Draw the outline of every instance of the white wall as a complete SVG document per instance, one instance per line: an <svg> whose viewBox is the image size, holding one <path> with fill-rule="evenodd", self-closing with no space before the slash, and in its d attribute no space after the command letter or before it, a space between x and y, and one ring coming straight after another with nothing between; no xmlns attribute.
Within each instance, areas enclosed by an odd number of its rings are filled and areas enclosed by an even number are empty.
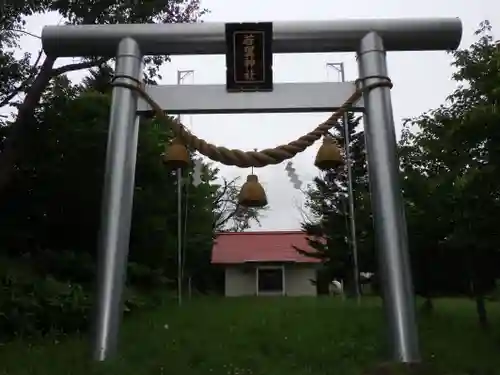
<svg viewBox="0 0 500 375"><path fill-rule="evenodd" d="M287 296L316 296L317 293L316 286L311 283L310 280L316 280L316 270L314 265L297 265L295 266L285 267L286 293Z"/></svg>
<svg viewBox="0 0 500 375"><path fill-rule="evenodd" d="M315 265L305 264L297 265L285 265L285 288L287 296L316 296L316 287L309 280L316 280L316 272ZM256 276L255 267L227 266L225 270L225 295L230 297L243 296L256 296Z"/></svg>
<svg viewBox="0 0 500 375"><path fill-rule="evenodd" d="M225 295L230 297L241 296L249 296L256 295L256 286L255 269L249 269L236 266L228 266L225 270Z"/></svg>

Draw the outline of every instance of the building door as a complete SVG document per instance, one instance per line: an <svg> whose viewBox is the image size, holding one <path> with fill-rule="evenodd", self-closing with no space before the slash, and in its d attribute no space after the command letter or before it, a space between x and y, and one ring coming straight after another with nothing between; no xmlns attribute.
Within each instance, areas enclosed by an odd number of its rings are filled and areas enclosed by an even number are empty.
<svg viewBox="0 0 500 375"><path fill-rule="evenodd" d="M256 273L257 283L257 295L285 295L285 280L284 267L258 267Z"/></svg>

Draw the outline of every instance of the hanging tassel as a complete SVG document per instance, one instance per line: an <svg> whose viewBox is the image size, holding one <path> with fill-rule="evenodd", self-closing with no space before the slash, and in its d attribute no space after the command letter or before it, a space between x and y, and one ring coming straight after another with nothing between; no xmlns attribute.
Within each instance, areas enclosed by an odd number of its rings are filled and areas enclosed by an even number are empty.
<svg viewBox="0 0 500 375"><path fill-rule="evenodd" d="M192 179L193 177L192 184L196 187L203 183L202 175L203 171L203 162L202 158L198 158L194 160L193 174Z"/></svg>
<svg viewBox="0 0 500 375"><path fill-rule="evenodd" d="M293 165L291 161L289 161L286 165L285 169L293 186L295 190L300 190L302 185L302 181L299 178Z"/></svg>

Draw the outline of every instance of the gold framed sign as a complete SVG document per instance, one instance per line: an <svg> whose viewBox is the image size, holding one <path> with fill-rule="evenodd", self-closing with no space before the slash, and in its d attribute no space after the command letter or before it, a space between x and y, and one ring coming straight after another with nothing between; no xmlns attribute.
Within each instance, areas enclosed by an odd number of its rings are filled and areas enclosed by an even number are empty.
<svg viewBox="0 0 500 375"><path fill-rule="evenodd" d="M248 92L269 91L273 91L272 52L272 46L273 32L272 23L232 23L226 24L226 68L227 72L226 85L228 92L240 92L244 91Z"/></svg>

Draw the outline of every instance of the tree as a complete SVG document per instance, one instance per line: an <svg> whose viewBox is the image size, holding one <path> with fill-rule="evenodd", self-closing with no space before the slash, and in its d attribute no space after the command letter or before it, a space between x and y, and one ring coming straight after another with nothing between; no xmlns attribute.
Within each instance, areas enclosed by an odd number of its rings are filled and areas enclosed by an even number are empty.
<svg viewBox="0 0 500 375"><path fill-rule="evenodd" d="M0 156L0 190L4 189L16 168L16 163L20 154L25 150L23 140L31 127L36 126L34 119L35 109L51 79L69 72L106 64L111 59L99 58L84 59L80 62L55 67L56 57L47 56L39 66L41 53L33 66L29 64L31 56L27 54L20 60L15 59L11 49L18 48L18 34L24 32L24 17L49 11L58 11L71 24L155 23L176 23L197 21L207 10L200 8L200 0L190 0L159 2L155 0L142 0L117 2L108 0L66 1L44 0L34 5L30 2L9 5L0 18L1 41L0 65L3 72L0 90L0 102L3 106L14 105L17 109L15 120L9 124L9 131L3 141L2 152ZM158 69L161 64L168 60L168 56L156 56L145 58L145 80L152 84L158 75ZM19 96L24 96L20 102L13 102Z"/></svg>
<svg viewBox="0 0 500 375"><path fill-rule="evenodd" d="M497 125L500 120L499 104L500 94L500 73L498 69L500 58L498 43L494 43L489 22L484 21L476 33L480 39L468 49L460 50L453 53L456 71L452 76L459 86L448 98L447 102L439 108L412 120L408 121L402 142L402 167L407 180L405 196L412 206L410 231L420 231L424 239L417 250L421 254L423 245L446 253L446 259L451 269L463 269L461 277L468 282L462 288L475 297L480 326L488 327L484 295L493 288L498 272L493 265L498 261L499 235L493 218L500 214L500 184L497 178L500 164L500 132ZM410 189L410 185L419 186L422 190L416 188Z"/></svg>
<svg viewBox="0 0 500 375"><path fill-rule="evenodd" d="M0 268L0 335L45 333L49 330L59 329L65 332L85 329L94 294L97 234L100 222L100 212L111 95L110 80L114 71L106 64L92 69L81 84L73 84L63 75L56 77L44 90L33 117L35 125L28 130L23 141L27 147L17 160L17 171L0 196L0 242L0 258L5 267ZM142 119L139 136L127 286L125 296L127 311L156 305L156 297L170 289L177 275L177 190L175 173L163 165L160 155L173 136L168 122ZM205 181L196 187L191 184L192 167L183 172L188 183L183 184L182 219L186 223L183 244L185 274L193 281L193 287L203 292L209 291L216 276L209 260L216 229L229 223L240 214L230 211L237 206L234 182L224 186L213 182L220 179L219 170L205 163ZM258 220L258 209L238 220L242 229L251 220ZM219 205L223 198L226 206Z"/></svg>
<svg viewBox="0 0 500 375"><path fill-rule="evenodd" d="M20 332L31 334L57 328L66 332L85 328L93 299L97 236L99 224L111 88L101 83L109 81L111 69L102 68L95 70L83 84L75 85L63 76L57 77L44 91L40 105L35 112L36 127L31 129L25 142L27 148L18 162L18 172L0 196L0 240L2 244L0 259L10 267L0 270L0 309L4 314L0 319L0 334ZM177 210L176 177L163 164L160 157L164 144L172 139L172 135L167 123L144 119L140 126L135 189L126 296L127 309L131 310L156 304L155 294L167 291L176 275ZM188 212L189 221L186 238L187 270L197 288L203 291L209 287L210 271L210 255L214 233L214 199L219 188L207 182L197 187L189 186ZM206 167L214 180L219 172Z"/></svg>
<svg viewBox="0 0 500 375"><path fill-rule="evenodd" d="M252 221L260 226L260 218L262 214L268 208L251 208L243 207L238 204L238 197L241 187L237 184L239 177L229 181L223 177L221 183L216 185L217 189L214 201L214 212L215 216L214 223L214 228L216 232L240 232L250 228Z"/></svg>
<svg viewBox="0 0 500 375"><path fill-rule="evenodd" d="M349 220L347 177L345 166L341 166L335 170L329 170L321 176L315 178L313 184L306 192L306 203L309 213L302 225L304 231L308 236L310 246L314 249L313 253L300 249L296 249L301 253L322 259L324 263L324 268L318 277L326 282L330 282L334 278L344 279L349 292L354 290L353 257ZM351 114L348 118L349 129L351 142L350 146L353 177L353 187L355 203L355 219L357 223L357 238L360 270L367 272L374 270L372 233L370 219L371 211L369 206L367 168L365 156L364 135L363 131L356 132L361 118L356 118ZM333 131L339 145L344 145L344 125L338 124Z"/></svg>
<svg viewBox="0 0 500 375"><path fill-rule="evenodd" d="M213 267L211 263L211 253L214 240L220 232L229 231L242 231L248 229L253 222L259 224L261 215L265 208L243 208L238 203L238 194L240 189L236 183L238 178L229 181L224 177L219 175L220 171L209 163L203 165L201 183L196 186L193 185L194 159L189 169L183 173L183 183L181 215L182 235L182 254L181 281L184 286L187 280L190 287L200 292L207 292L212 289L219 289L217 284L220 280L220 270ZM209 238L206 233L210 233Z"/></svg>

